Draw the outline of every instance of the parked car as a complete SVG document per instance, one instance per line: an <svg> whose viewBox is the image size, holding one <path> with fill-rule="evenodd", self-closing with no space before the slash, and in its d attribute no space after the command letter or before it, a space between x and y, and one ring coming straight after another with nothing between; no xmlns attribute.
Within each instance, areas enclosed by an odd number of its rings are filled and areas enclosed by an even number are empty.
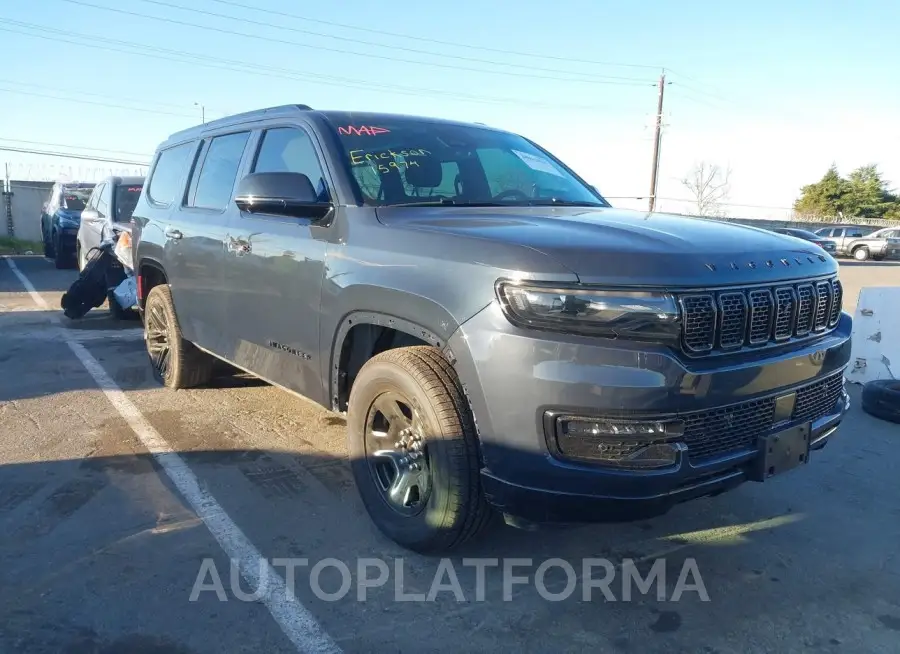
<svg viewBox="0 0 900 654"><path fill-rule="evenodd" d="M852 257L858 261L865 261L870 258L877 261L883 259L887 256L892 255L891 251L900 248L900 240L890 245L887 238L874 236L872 228L849 226L835 226L816 230L815 234L821 238L834 242L837 255Z"/></svg>
<svg viewBox="0 0 900 654"><path fill-rule="evenodd" d="M475 124L362 112L320 111L296 104L237 115L176 133L159 146L134 216L133 253L149 358L157 379L174 390L210 382L217 358L346 416L350 458L358 490L375 525L396 542L418 551L446 551L479 532L493 506L511 525L636 519L663 513L677 503L725 491L747 480L761 481L807 462L809 451L825 446L849 406L843 375L850 356L851 317L843 312L838 263L812 244L750 227L668 215L618 210L553 155L522 136Z"/></svg>
<svg viewBox="0 0 900 654"><path fill-rule="evenodd" d="M125 177L113 176L105 179L95 187L86 206L81 215L81 223L77 234L76 255L79 270L83 270L89 252L114 233L131 232L131 216L143 189L144 177Z"/></svg>
<svg viewBox="0 0 900 654"><path fill-rule="evenodd" d="M834 242L828 239L822 238L810 231L797 228L775 228L773 231L814 243L834 257L836 254L836 246Z"/></svg>
<svg viewBox="0 0 900 654"><path fill-rule="evenodd" d="M41 228L44 251L45 256L53 259L57 268L65 268L71 266L75 258L75 251L81 213L85 207L94 187L94 183L68 182L58 182L53 185L47 201L42 207Z"/></svg>

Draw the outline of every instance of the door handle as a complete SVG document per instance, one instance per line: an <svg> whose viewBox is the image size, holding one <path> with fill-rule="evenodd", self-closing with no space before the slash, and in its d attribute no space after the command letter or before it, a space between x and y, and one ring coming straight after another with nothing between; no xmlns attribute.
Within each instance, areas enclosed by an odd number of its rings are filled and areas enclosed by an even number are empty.
<svg viewBox="0 0 900 654"><path fill-rule="evenodd" d="M183 233L179 230L171 227L167 227L164 233L166 238L172 240L177 240L183 238Z"/></svg>
<svg viewBox="0 0 900 654"><path fill-rule="evenodd" d="M250 253L252 249L251 242L240 239L236 239L228 236L225 241L225 245L227 250L236 254L239 256Z"/></svg>

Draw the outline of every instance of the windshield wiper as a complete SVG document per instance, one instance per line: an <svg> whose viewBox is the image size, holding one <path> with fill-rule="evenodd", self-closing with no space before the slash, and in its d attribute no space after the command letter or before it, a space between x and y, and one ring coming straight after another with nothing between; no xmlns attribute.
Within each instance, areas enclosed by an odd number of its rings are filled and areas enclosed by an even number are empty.
<svg viewBox="0 0 900 654"><path fill-rule="evenodd" d="M528 205L537 206L559 206L582 207L604 207L605 205L597 202L564 200L559 198L548 198L544 199L541 199L529 201Z"/></svg>
<svg viewBox="0 0 900 654"><path fill-rule="evenodd" d="M477 207L500 206L511 206L507 203L493 202L473 202L459 201L448 198L443 198L438 200L404 203L391 204L385 206L398 207L416 207L439 206L454 206Z"/></svg>

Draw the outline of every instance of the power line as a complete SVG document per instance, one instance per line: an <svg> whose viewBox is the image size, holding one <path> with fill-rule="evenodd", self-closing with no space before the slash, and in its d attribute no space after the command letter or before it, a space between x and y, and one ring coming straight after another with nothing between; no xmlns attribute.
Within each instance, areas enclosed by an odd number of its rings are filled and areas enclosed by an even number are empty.
<svg viewBox="0 0 900 654"><path fill-rule="evenodd" d="M304 34L313 36L392 50L456 60L470 62L567 75L578 75L597 80L645 81L634 77L599 75L574 71L503 62L474 57L441 53L432 51L413 48L395 44L385 44L330 34L267 22L253 20L195 8L158 0L139 0L146 3L212 17L225 19L247 24Z"/></svg>
<svg viewBox="0 0 900 654"><path fill-rule="evenodd" d="M297 14L258 7L228 0L210 0L222 4L282 17L286 17L308 22L393 37L429 43L516 56L528 57L572 63L579 63L592 65L659 70L662 66L658 64L643 64L623 62L614 62L583 59L489 47L442 40L402 33L366 28L344 23L311 18Z"/></svg>
<svg viewBox="0 0 900 654"><path fill-rule="evenodd" d="M98 102L76 98L68 98L33 92L10 89L0 88L0 93L7 93L32 96L91 105L96 106L117 108L148 113L181 117L192 117L187 114L181 114L139 107L133 107L105 102Z"/></svg>
<svg viewBox="0 0 900 654"><path fill-rule="evenodd" d="M85 155L78 155L69 153L18 148L0 146L0 151L39 155L51 156L75 159L128 165L132 165L144 167L148 167L148 162L139 162L99 157L93 157Z"/></svg>
<svg viewBox="0 0 900 654"><path fill-rule="evenodd" d="M121 101L134 102L143 106L150 105L185 110L187 106L183 104L167 103L142 99L127 98L117 94L114 96L100 94L79 89L65 89L58 86L50 86L14 80L0 79L0 84L7 84L60 92L71 93L104 99L116 99Z"/></svg>
<svg viewBox="0 0 900 654"><path fill-rule="evenodd" d="M42 32L37 34L4 28L0 30L28 37L73 44L78 46L133 55L141 55L155 59L175 62L181 64L187 63L230 72L240 72L296 81L302 80L317 84L396 94L428 97L441 96L466 101L491 104L509 104L557 111L563 109L595 112L605 108L594 105L571 105L556 103L544 103L514 98L460 93L423 87L407 87L390 84L376 84L368 81L258 64L253 64L195 53L150 46L132 41L123 41L52 28L14 20L0 19L0 24L7 24ZM98 41L117 44L129 49L100 45ZM84 43L63 38L63 35L91 41ZM141 50L174 55L179 58L150 54ZM47 33L57 34L62 36L48 36Z"/></svg>
<svg viewBox="0 0 900 654"><path fill-rule="evenodd" d="M15 139L0 138L0 141L10 143L18 143L30 145L37 145L54 147L69 148L90 151L107 153L122 154L140 156L153 156L146 153L141 153L126 151L107 149L77 145L53 143Z"/></svg>
<svg viewBox="0 0 900 654"><path fill-rule="evenodd" d="M319 52L331 52L361 57L365 57L367 60L376 59L478 73L513 76L531 79L546 79L556 81L572 82L592 84L635 86L645 86L649 82L636 78L632 81L611 80L563 79L554 76L538 75L508 71L495 71L430 62L419 61L369 53L363 53L275 38L243 32L161 17L75 0L59 0L72 4L120 14L224 34L259 40L269 43L276 43L313 49Z"/></svg>

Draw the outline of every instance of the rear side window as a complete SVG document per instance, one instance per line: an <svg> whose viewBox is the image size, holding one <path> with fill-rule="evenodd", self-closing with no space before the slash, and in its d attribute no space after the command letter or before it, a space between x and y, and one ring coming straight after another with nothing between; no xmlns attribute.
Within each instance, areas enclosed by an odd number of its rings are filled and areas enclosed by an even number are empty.
<svg viewBox="0 0 900 654"><path fill-rule="evenodd" d="M127 223L131 220L133 212L140 196L143 186L141 183L134 185L120 185L115 188L115 213L113 220L119 223Z"/></svg>
<svg viewBox="0 0 900 654"><path fill-rule="evenodd" d="M212 139L198 176L192 207L222 210L226 208L232 197L232 193L244 150L249 137L249 131L216 137Z"/></svg>
<svg viewBox="0 0 900 654"><path fill-rule="evenodd" d="M195 143L189 142L165 150L159 156L150 180L148 190L148 197L152 202L160 204L169 204L174 201L183 190L183 174L189 159L195 150Z"/></svg>
<svg viewBox="0 0 900 654"><path fill-rule="evenodd" d="M263 136L253 171L257 173L280 172L302 173L308 178L317 192L319 201L327 202L329 197L322 170L316 151L307 133L300 128L275 128L266 131Z"/></svg>

